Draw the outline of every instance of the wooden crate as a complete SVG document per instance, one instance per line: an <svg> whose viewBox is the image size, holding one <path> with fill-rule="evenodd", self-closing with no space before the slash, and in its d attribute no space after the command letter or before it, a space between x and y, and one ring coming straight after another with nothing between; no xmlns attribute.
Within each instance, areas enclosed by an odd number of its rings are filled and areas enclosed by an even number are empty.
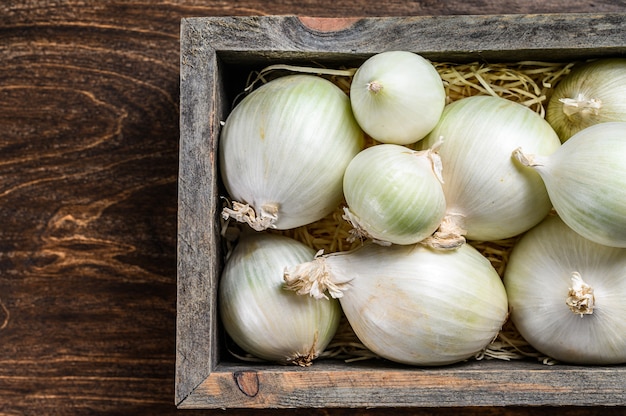
<svg viewBox="0 0 626 416"><path fill-rule="evenodd" d="M459 62L573 61L606 56L626 56L626 14L593 15L568 14L564 15L524 15L368 18L358 19L302 19L291 16L239 17L206 17L183 19L181 27L180 175L179 180L177 347L175 404L181 408L395 407L511 406L515 405L626 406L626 366L591 367L566 365L546 366L538 362L489 360L467 362L440 368L415 368L372 361L347 364L336 361L317 361L310 368L242 363L224 352L216 306L217 285L222 264L219 229L219 183L216 165L216 147L221 121L225 119L235 94L242 89L251 70L277 63L356 66L372 54L386 50L410 50L434 61Z"/></svg>

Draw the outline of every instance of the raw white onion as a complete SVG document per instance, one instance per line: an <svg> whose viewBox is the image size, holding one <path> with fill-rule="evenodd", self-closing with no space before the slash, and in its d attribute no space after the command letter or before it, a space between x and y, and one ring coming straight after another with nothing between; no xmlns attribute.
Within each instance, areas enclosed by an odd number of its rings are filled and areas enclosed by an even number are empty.
<svg viewBox="0 0 626 416"><path fill-rule="evenodd" d="M566 224L584 237L600 244L617 247L626 247L626 122L606 122L591 126L577 133L568 140L555 152L548 156L536 155L522 147L514 152L514 156L523 164L537 171L544 181L549 195L555 209Z"/></svg>
<svg viewBox="0 0 626 416"><path fill-rule="evenodd" d="M468 243L455 250L434 250L421 244L383 246L370 243L350 252L333 253L317 257L314 261L287 268L285 272L287 287L303 295L324 298L327 290L331 297L339 298L345 315L355 333L363 344L381 357L397 362L412 365L430 366L450 364L470 358L482 350L496 337L508 314L507 298L501 279L489 261Z"/></svg>
<svg viewBox="0 0 626 416"><path fill-rule="evenodd" d="M297 74L278 78L263 85L244 98L229 115L222 130L219 145L221 177L229 195L236 203L224 210L223 215L245 222L258 231L268 228L287 229L305 225L320 219L334 210L343 198L342 187L343 173L349 162L364 146L363 133L353 118L348 96L331 82L318 76Z"/></svg>
<svg viewBox="0 0 626 416"><path fill-rule="evenodd" d="M464 238L488 241L510 238L523 232L540 222L551 209L551 204L540 176L525 170L515 163L510 153L521 146L531 149L538 154L548 155L555 151L561 144L555 132L546 121L533 111L518 103L494 96L473 96L458 100L446 106L441 119L433 131L418 144L423 150L442 140L438 150L443 166L443 187L447 203L447 212L441 228L435 235L441 244L454 246L463 242Z"/></svg>
<svg viewBox="0 0 626 416"><path fill-rule="evenodd" d="M568 140L572 135L589 126L603 122L612 121L626 121L626 62L626 58L607 58L581 64L575 68L563 79L556 86L548 103L546 113L546 119L553 127L558 134L562 142Z"/></svg>
<svg viewBox="0 0 626 416"><path fill-rule="evenodd" d="M226 263L222 273L219 288L219 305L220 315L226 331L240 348L256 357L266 360L286 364L309 365L326 347L336 332L341 316L341 310L337 301L333 300L316 301L315 299L300 296L283 288L283 272L285 267L296 265L314 258L315 254L314 250L300 242L285 236L264 232L250 233L243 234Z"/></svg>
<svg viewBox="0 0 626 416"><path fill-rule="evenodd" d="M441 170L438 156L433 150L415 151L396 144L380 144L368 148L359 153L349 164L345 172L343 187L347 206L344 217L354 226L354 235L358 237L371 238L382 244L413 244L421 241L432 234L438 227L445 213L446 205L441 182Z"/></svg>
<svg viewBox="0 0 626 416"><path fill-rule="evenodd" d="M406 51L387 51L372 56L359 67L354 75L350 90L350 97L355 117L364 131L376 140L383 143L402 144L414 143L421 139L436 125L445 105L445 90L440 76L430 61L417 54Z"/></svg>
<svg viewBox="0 0 626 416"><path fill-rule="evenodd" d="M557 216L549 216L544 221L524 235L511 252L503 278L510 305L512 322L525 340L540 352L559 361L578 364L626 364L626 249L603 246L586 239L573 231Z"/></svg>

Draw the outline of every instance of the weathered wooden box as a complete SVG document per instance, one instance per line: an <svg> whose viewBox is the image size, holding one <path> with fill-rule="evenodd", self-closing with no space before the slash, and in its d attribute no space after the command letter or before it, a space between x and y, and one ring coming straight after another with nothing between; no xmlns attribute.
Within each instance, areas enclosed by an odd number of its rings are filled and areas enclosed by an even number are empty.
<svg viewBox="0 0 626 416"><path fill-rule="evenodd" d="M441 368L414 368L382 364L376 361L346 364L339 361L317 361L309 368L241 363L224 352L216 306L216 291L221 268L218 177L216 150L221 120L225 119L234 96L242 89L250 71L275 63L305 64L313 62L330 67L357 65L372 54L386 50L410 50L435 61L462 62L512 62L525 60L572 61L605 56L626 56L626 14L594 15L567 14L563 15L521 15L422 17L345 19L302 19L291 16L190 18L182 21L181 31L180 174L179 178L177 348L175 404L182 408L392 407L531 406L626 406L626 367L545 366L538 362L489 360L468 362Z"/></svg>

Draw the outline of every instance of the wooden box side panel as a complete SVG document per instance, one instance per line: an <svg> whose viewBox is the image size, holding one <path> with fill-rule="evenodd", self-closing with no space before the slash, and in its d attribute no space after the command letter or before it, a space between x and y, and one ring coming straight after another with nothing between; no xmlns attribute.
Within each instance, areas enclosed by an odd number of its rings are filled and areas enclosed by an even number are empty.
<svg viewBox="0 0 626 416"><path fill-rule="evenodd" d="M471 60L496 61L548 60L561 61L626 53L625 37L626 21L624 14L548 14L544 15L456 16L429 16L366 18L349 21L342 19L303 19L292 16L239 17L229 18L197 18L193 24L200 30L205 31L213 46L224 58L243 59L249 62L254 59L270 60L309 59L312 55L316 59L338 61L340 57L348 62L352 57L356 62L383 50L407 50L419 53L434 61L462 62ZM337 31L325 31L336 26ZM312 21L315 27L306 26Z"/></svg>
<svg viewBox="0 0 626 416"><path fill-rule="evenodd" d="M314 408L327 407L426 407L521 406L622 406L626 404L626 372L625 368L601 367L547 366L539 363L491 361L469 362L443 368L405 368L392 365L377 368L376 364L363 365L318 363L306 369L265 366L231 367L220 365L185 404L189 408L260 408L271 407L286 408L309 407Z"/></svg>
<svg viewBox="0 0 626 416"><path fill-rule="evenodd" d="M225 103L222 97L222 82L215 50L203 39L201 34L188 27L183 19L181 27L181 41L180 128L178 197L177 280L176 403L183 401L209 374L218 361L216 292L221 262L218 212L217 208L219 195L218 188L216 150L220 120L225 112Z"/></svg>
<svg viewBox="0 0 626 416"><path fill-rule="evenodd" d="M232 95L231 69L256 68L275 63L318 62L324 64L357 64L376 52L395 49L412 50L433 60L463 62L480 60L494 62L529 60L573 61L603 56L626 56L626 21L624 13L612 15L458 16L360 19L310 26L311 20L289 16L192 18L183 20L181 26L181 128L179 187L176 403L180 408L261 407L278 407L455 406L530 404L529 397L554 405L626 404L624 368L618 368L616 372L581 368L578 375L558 370L539 374L522 366L513 371L501 366L496 371L480 366L466 367L461 374L450 373L448 369L410 372L381 367L352 369L324 364L309 372L274 366L247 368L220 361L216 299L221 260L219 231L217 145L220 123L227 114L228 94ZM503 400L503 392L494 387L482 391L485 376L493 384L507 386L507 400ZM298 386L313 382L320 396L292 387L294 383ZM590 390L577 380L589 380L594 387ZM327 27L335 27L342 26L338 31L326 32ZM463 395L468 388L473 394Z"/></svg>

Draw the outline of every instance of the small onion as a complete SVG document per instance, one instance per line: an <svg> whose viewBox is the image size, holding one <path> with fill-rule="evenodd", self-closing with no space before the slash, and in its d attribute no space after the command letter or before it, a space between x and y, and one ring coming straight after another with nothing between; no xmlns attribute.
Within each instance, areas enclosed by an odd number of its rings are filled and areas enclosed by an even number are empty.
<svg viewBox="0 0 626 416"><path fill-rule="evenodd" d="M455 250L435 250L421 244L384 246L367 243L352 251L334 253L317 257L314 261L287 268L285 272L287 287L302 295L324 298L327 290L331 297L339 298L344 313L356 335L365 346L378 355L391 361L412 365L431 366L451 364L470 358L487 347L497 335L508 315L507 297L501 279L489 261L468 243Z"/></svg>
<svg viewBox="0 0 626 416"><path fill-rule="evenodd" d="M349 99L343 91L331 82L318 76L297 74L278 78L263 85L244 98L233 110L226 120L220 137L219 150L221 177L228 193L235 202L233 208L226 208L223 212L224 219L231 217L247 223L258 232L267 228L290 229L319 220L334 210L343 198L342 185L343 173L349 162L364 147L364 136L352 114Z"/></svg>
<svg viewBox="0 0 626 416"><path fill-rule="evenodd" d="M454 246L463 243L465 237L475 240L493 241L513 237L529 229L541 221L551 209L551 204L540 176L519 167L511 157L511 152L521 146L527 147L537 153L547 155L555 151L561 144L555 132L545 120L528 108L518 103L494 96L473 96L458 100L446 106L441 119L433 131L417 145L427 149L442 140L438 150L443 166L443 187L447 202L447 213L433 243L445 246Z"/></svg>
<svg viewBox="0 0 626 416"><path fill-rule="evenodd" d="M546 113L546 119L553 127L558 134L562 142L568 140L572 135L589 126L603 122L612 121L626 121L626 62L626 58L608 58L585 63L573 69L568 75L557 84L548 103Z"/></svg>
<svg viewBox="0 0 626 416"><path fill-rule="evenodd" d="M581 364L617 364L626 363L626 271L626 249L603 246L586 239L573 231L557 216L549 216L544 221L524 235L512 249L503 278L509 301L512 321L522 337L538 351L562 362Z"/></svg>
<svg viewBox="0 0 626 416"><path fill-rule="evenodd" d="M307 366L324 350L336 332L341 316L341 308L336 300L317 301L311 298L305 298L283 288L283 272L285 267L296 265L314 258L315 254L314 250L300 242L285 236L264 232L258 233L244 233L225 264L220 281L218 299L220 314L225 330L240 348L256 357L274 362Z"/></svg>
<svg viewBox="0 0 626 416"><path fill-rule="evenodd" d="M442 79L430 61L417 54L406 51L387 51L372 56L359 67L354 75L350 90L350 97L355 117L364 131L374 139L382 143L407 144L419 141L436 125L445 105L445 92Z"/></svg>
<svg viewBox="0 0 626 416"><path fill-rule="evenodd" d="M359 237L369 237L382 244L413 244L421 241L432 234L438 227L445 213L446 205L440 178L440 164L437 154L431 150L415 151L399 145L391 144L380 144L368 148L359 153L350 163L345 171L343 188L347 206L344 217L354 226L354 234Z"/></svg>
<svg viewBox="0 0 626 416"><path fill-rule="evenodd" d="M523 164L537 171L544 181L549 195L555 209L566 224L586 238L600 244L617 247L626 247L626 122L607 122L591 126L577 133L564 143L556 152L547 156L536 155L524 148L514 150L514 156Z"/></svg>

